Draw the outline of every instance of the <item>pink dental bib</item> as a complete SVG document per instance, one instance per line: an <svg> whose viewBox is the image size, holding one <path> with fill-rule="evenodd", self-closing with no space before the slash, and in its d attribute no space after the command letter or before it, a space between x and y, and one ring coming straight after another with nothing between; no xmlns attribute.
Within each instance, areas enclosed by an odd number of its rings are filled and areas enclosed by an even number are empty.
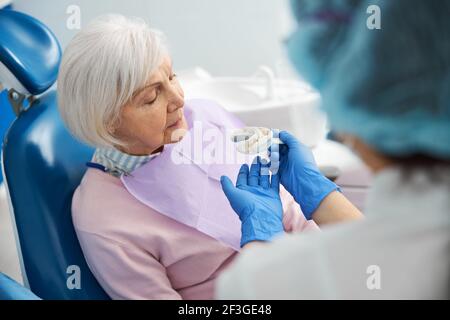
<svg viewBox="0 0 450 320"><path fill-rule="evenodd" d="M237 215L232 209L221 188L220 177L225 174L234 180L242 163L248 163L252 160L249 156L245 157L235 151L234 146L229 144L227 132L232 129L241 128L245 125L235 117L213 102L204 100L191 100L186 102L184 109L186 119L190 129L180 142L165 146L163 152L149 162L135 170L129 175L121 177L122 181L129 192L142 203L166 216L195 229L231 247L236 250L240 250L241 224Z"/></svg>

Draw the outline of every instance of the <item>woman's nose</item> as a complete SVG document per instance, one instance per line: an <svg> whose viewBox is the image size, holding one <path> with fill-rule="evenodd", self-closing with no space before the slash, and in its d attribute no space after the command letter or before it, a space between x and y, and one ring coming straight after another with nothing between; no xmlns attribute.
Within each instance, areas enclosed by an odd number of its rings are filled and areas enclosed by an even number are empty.
<svg viewBox="0 0 450 320"><path fill-rule="evenodd" d="M173 112L182 107L183 107L184 103L184 96L182 91L181 88L176 88L178 87L174 86L169 89L168 110L169 113Z"/></svg>

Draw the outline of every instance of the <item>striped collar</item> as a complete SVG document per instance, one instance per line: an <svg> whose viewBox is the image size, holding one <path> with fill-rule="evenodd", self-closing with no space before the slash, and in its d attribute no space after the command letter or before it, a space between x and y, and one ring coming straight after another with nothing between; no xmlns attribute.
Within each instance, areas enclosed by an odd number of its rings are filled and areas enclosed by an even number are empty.
<svg viewBox="0 0 450 320"><path fill-rule="evenodd" d="M156 157L159 153L150 155L142 156L135 156L124 153L114 148L96 148L92 161L105 167L111 175L118 177L122 175L128 175L134 170L140 167L152 159Z"/></svg>

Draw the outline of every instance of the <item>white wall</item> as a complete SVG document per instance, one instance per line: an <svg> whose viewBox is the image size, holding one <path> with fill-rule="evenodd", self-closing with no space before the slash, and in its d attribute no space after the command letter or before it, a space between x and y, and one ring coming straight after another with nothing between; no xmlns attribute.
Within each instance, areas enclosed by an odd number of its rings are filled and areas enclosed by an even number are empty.
<svg viewBox="0 0 450 320"><path fill-rule="evenodd" d="M12 2L16 9L27 13L46 23L55 33L64 48L77 31L67 29L66 21L69 16L66 12L68 5L78 5L81 10L81 25L83 26L96 16L105 13L117 13L142 17L154 27L163 31L167 36L176 68L187 68L199 65L205 68L215 75L250 75L261 63L274 67L285 61L282 42L293 24L287 0L125 0L38 0L16 0Z"/></svg>

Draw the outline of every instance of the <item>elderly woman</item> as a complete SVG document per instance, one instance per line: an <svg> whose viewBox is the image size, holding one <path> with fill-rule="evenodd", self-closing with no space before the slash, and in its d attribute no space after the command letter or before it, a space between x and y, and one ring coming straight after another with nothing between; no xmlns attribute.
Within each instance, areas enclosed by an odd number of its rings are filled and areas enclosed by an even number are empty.
<svg viewBox="0 0 450 320"><path fill-rule="evenodd" d="M193 164L178 168L167 156L168 150L191 128L193 119L200 118L219 127L239 122L218 106L185 103L182 89L172 69L172 62L158 32L152 30L141 20L114 15L98 18L75 36L65 51L58 78L58 95L60 112L67 126L76 138L97 148L85 176L73 196L72 215L75 229L89 267L101 285L113 299L208 299L213 297L214 281L223 268L231 262L239 249L227 242L228 231L219 225L234 225L234 219L239 222L220 189L219 181L207 176L207 188L197 188L198 181L206 175ZM283 222L285 231L296 231L315 226L306 222L298 206L287 193L282 192L284 210ZM196 210L210 204L207 223L200 225ZM207 203L207 198L216 199L215 203Z"/></svg>

